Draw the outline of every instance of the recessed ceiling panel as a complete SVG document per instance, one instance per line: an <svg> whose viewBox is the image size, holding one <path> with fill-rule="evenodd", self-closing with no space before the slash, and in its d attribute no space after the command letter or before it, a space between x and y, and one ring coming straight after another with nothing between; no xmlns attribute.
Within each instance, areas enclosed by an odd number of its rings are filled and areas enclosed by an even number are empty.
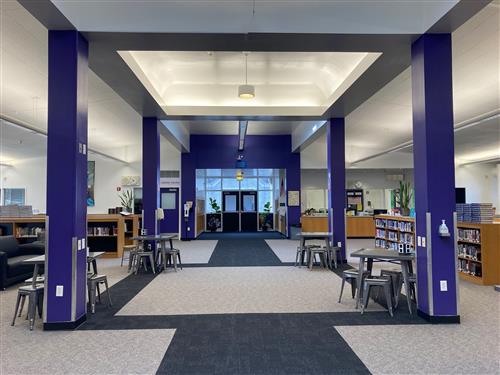
<svg viewBox="0 0 500 375"><path fill-rule="evenodd" d="M168 115L218 115L321 116L341 95L380 55L379 53L362 53L328 52L320 53L256 52L248 53L248 62L245 61L245 54L240 52L178 52L156 51L120 51L121 56ZM241 99L238 95L238 86L246 83L255 87L255 99Z"/></svg>

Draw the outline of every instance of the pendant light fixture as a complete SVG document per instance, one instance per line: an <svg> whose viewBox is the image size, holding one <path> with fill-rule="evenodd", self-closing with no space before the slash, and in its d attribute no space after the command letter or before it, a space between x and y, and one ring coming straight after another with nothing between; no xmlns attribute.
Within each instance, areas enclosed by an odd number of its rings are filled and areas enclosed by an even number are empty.
<svg viewBox="0 0 500 375"><path fill-rule="evenodd" d="M248 52L244 52L245 56L245 84L243 85L239 85L238 90L238 94L239 98L244 99L253 99L255 96L255 87L252 85L248 85Z"/></svg>

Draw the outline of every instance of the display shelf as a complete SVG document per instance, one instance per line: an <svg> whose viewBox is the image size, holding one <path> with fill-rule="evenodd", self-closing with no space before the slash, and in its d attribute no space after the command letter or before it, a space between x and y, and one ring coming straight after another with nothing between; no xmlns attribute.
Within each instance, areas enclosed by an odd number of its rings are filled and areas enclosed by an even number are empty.
<svg viewBox="0 0 500 375"><path fill-rule="evenodd" d="M500 283L500 224L496 223L479 224L459 222L457 225L457 233L458 269L460 278L480 285L494 285Z"/></svg>
<svg viewBox="0 0 500 375"><path fill-rule="evenodd" d="M110 234L99 234L87 233L87 243L91 251L105 251L104 257L121 257L124 245L133 243L132 237L138 235L139 225L139 215L130 215L125 217L121 215L95 214L91 214L87 216L87 227L92 228L96 227L109 228ZM2 230L2 235L13 235L21 242L35 241L38 235L29 233L25 235L20 233L24 231L36 231L36 228L45 229L45 215L37 215L30 217L18 217L14 218L0 217L0 227ZM127 233L124 232L127 227Z"/></svg>
<svg viewBox="0 0 500 375"><path fill-rule="evenodd" d="M404 252L414 252L415 243L414 222L414 218L409 217L385 215L377 215L374 217L377 230L377 240L374 246L381 248L386 248L398 251L402 245Z"/></svg>

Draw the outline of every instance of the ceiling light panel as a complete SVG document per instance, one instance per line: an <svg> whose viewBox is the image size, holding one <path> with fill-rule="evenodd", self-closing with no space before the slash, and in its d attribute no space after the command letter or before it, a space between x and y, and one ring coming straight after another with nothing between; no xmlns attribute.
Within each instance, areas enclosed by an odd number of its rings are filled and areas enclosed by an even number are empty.
<svg viewBox="0 0 500 375"><path fill-rule="evenodd" d="M219 52L119 51L120 55L167 114L172 115L307 115L318 116L323 114L340 96L380 55L379 53L367 53L323 52L319 53L285 52L248 52L248 70L246 71L242 52ZM238 94L238 87L246 82L255 89L256 96L251 100L241 100Z"/></svg>

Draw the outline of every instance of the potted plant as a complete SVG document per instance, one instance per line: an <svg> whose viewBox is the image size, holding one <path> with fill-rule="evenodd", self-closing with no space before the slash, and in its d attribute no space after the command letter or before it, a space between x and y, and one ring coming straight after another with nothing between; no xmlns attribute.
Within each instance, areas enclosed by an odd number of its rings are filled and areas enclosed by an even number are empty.
<svg viewBox="0 0 500 375"><path fill-rule="evenodd" d="M122 206L126 212L132 213L133 197L131 190L123 190L119 195L120 200Z"/></svg>
<svg viewBox="0 0 500 375"><path fill-rule="evenodd" d="M221 209L217 202L217 200L212 198L209 198L209 204L212 212L211 213L207 213L206 217L207 221L207 229L213 232L217 231L221 226Z"/></svg>
<svg viewBox="0 0 500 375"><path fill-rule="evenodd" d="M412 199L413 193L409 182L400 181L400 186L398 191L395 196L396 200L396 204L399 206L400 210L402 216L410 216L410 204Z"/></svg>
<svg viewBox="0 0 500 375"><path fill-rule="evenodd" d="M263 231L267 231L268 229L272 229L273 225L273 216L271 212L271 204L268 200L268 202L266 202L263 209L263 213L260 213L259 217L260 221L260 226Z"/></svg>

